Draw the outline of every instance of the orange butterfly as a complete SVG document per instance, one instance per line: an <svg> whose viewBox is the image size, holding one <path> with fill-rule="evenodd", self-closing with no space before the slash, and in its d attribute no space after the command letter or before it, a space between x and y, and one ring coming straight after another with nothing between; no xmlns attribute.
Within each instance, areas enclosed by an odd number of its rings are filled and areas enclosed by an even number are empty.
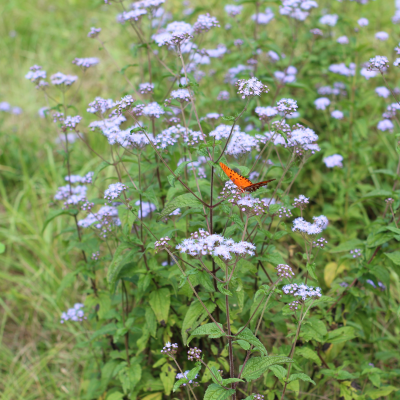
<svg viewBox="0 0 400 400"><path fill-rule="evenodd" d="M236 172L231 169L221 162L219 163L222 169L230 179L238 188L242 193L247 192L253 192L264 186L265 186L270 182L275 180L276 179L271 179L266 181L255 183L254 184L248 179L242 176Z"/></svg>

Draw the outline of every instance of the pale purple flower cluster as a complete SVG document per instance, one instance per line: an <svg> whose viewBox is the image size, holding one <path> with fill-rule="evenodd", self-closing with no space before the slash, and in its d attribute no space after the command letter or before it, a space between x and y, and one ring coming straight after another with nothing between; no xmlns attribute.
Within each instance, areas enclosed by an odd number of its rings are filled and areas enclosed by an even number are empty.
<svg viewBox="0 0 400 400"><path fill-rule="evenodd" d="M99 63L99 59L95 57L91 57L87 58L76 58L71 62L74 64L75 64L85 70L91 67L92 66L96 65Z"/></svg>
<svg viewBox="0 0 400 400"><path fill-rule="evenodd" d="M150 118L160 118L161 115L165 114L165 112L161 106L156 102L153 102L148 104L143 108L142 112L143 114Z"/></svg>
<svg viewBox="0 0 400 400"><path fill-rule="evenodd" d="M299 21L304 21L309 15L309 11L313 8L317 8L318 6L317 2L313 0L282 0L282 5L280 5L280 15L286 15L290 17Z"/></svg>
<svg viewBox="0 0 400 400"><path fill-rule="evenodd" d="M356 68L356 64L354 63L350 63L348 67L343 63L338 63L340 64L333 64L328 67L329 71L333 73L345 76L354 76L355 74Z"/></svg>
<svg viewBox="0 0 400 400"><path fill-rule="evenodd" d="M193 166L197 174L198 178L205 178L207 177L205 168L202 166L207 163L207 159L203 156L198 156L198 160L190 162L187 166L187 167L189 171L193 170ZM179 166L182 162L187 161L184 157L178 161L177 166Z"/></svg>
<svg viewBox="0 0 400 400"><path fill-rule="evenodd" d="M124 11L120 14L117 17L117 22L124 24L127 21L138 21L142 16L147 14L147 10L139 8L135 8L135 9L128 11Z"/></svg>
<svg viewBox="0 0 400 400"><path fill-rule="evenodd" d="M219 21L214 17L211 17L208 13L205 15L199 15L197 20L193 26L193 28L196 32L200 33L201 32L206 32L210 30L211 28L216 27L220 27Z"/></svg>
<svg viewBox="0 0 400 400"><path fill-rule="evenodd" d="M338 110L335 110L331 112L331 116L335 119L339 120L343 119L344 115L342 111Z"/></svg>
<svg viewBox="0 0 400 400"><path fill-rule="evenodd" d="M387 57L377 55L369 60L368 70L374 71L379 70L377 71L382 71L389 67L389 63Z"/></svg>
<svg viewBox="0 0 400 400"><path fill-rule="evenodd" d="M67 310L67 312L63 312L61 316L61 321L59 322L63 324L63 323L70 320L70 321L74 321L81 322L85 319L87 319L88 318L84 316L84 310L83 312L84 305L80 303L76 303L73 307Z"/></svg>
<svg viewBox="0 0 400 400"><path fill-rule="evenodd" d="M227 199L231 197L233 197L232 201L237 201L241 199L241 193L237 186L230 180L229 180L227 181L226 181L223 189L218 197L218 198L222 198Z"/></svg>
<svg viewBox="0 0 400 400"><path fill-rule="evenodd" d="M264 396L260 394L254 394L253 396L253 400L264 400Z"/></svg>
<svg viewBox="0 0 400 400"><path fill-rule="evenodd" d="M232 254L238 257L244 257L247 255L253 256L256 248L253 244L246 241L236 242L232 239L227 239L220 235L216 234L211 235L207 232L201 229L198 232L192 233L190 238L182 240L182 243L177 245L176 248L182 253L186 253L194 257L198 257L199 258L205 255L209 255L218 256L225 260L229 260L232 259Z"/></svg>
<svg viewBox="0 0 400 400"><path fill-rule="evenodd" d="M96 251L98 252L92 253L91 259L95 261L98 261L98 259L100 256L100 251Z"/></svg>
<svg viewBox="0 0 400 400"><path fill-rule="evenodd" d="M297 111L298 108L297 101L289 98L280 99L277 103L276 109L280 112L285 114L285 116L293 113Z"/></svg>
<svg viewBox="0 0 400 400"><path fill-rule="evenodd" d="M385 87L377 87L376 89L375 87L375 92L381 97L386 98L390 96L390 90Z"/></svg>
<svg viewBox="0 0 400 400"><path fill-rule="evenodd" d="M361 249L353 249L355 250L350 250L350 253L354 259L355 258L362 257L362 253Z"/></svg>
<svg viewBox="0 0 400 400"><path fill-rule="evenodd" d="M107 110L111 109L116 106L116 105L112 99L104 99L100 97L96 97L94 101L88 104L89 108L87 108L87 112L95 114L103 115Z"/></svg>
<svg viewBox="0 0 400 400"><path fill-rule="evenodd" d="M114 106L118 108L115 110L115 114L120 115L122 114L123 110L128 110L135 101L134 99L131 95L127 95L121 98L121 100L117 101L116 101ZM143 110L144 106L145 105L141 105L141 110ZM136 114L137 115L138 115L137 111ZM141 115L141 111L139 114Z"/></svg>
<svg viewBox="0 0 400 400"><path fill-rule="evenodd" d="M160 240L159 240L154 243L155 247L155 249L156 253L160 251L165 249L165 248L170 246L169 242L171 241L171 237L170 239L167 235L166 237L160 238Z"/></svg>
<svg viewBox="0 0 400 400"><path fill-rule="evenodd" d="M394 127L394 125L392 121L388 119L384 119L384 120L379 121L377 125L377 129L383 131L393 131Z"/></svg>
<svg viewBox="0 0 400 400"><path fill-rule="evenodd" d="M274 14L271 9L272 8L267 7L264 13L259 12L261 13L253 14L251 17L251 19L256 23L262 25L266 25L274 18Z"/></svg>
<svg viewBox="0 0 400 400"><path fill-rule="evenodd" d="M145 218L149 215L156 210L156 206L153 203L149 202L143 202L142 200L142 207L138 212L138 217L141 218ZM140 200L137 200L135 204L136 206L140 206Z"/></svg>
<svg viewBox="0 0 400 400"><path fill-rule="evenodd" d="M154 85L153 83L145 82L147 83L143 83L139 84L139 92L142 94L146 94L153 93L154 89Z"/></svg>
<svg viewBox="0 0 400 400"><path fill-rule="evenodd" d="M308 286L304 284L300 284L292 283L294 284L289 284L282 287L283 292L286 294L290 294L296 297L301 297L302 300L305 301L310 298L317 298L321 297L321 288L317 287L315 288L311 286Z"/></svg>
<svg viewBox="0 0 400 400"><path fill-rule="evenodd" d="M157 149L164 149L169 146L173 146L177 142L181 132L183 128L179 125L175 126L172 126L164 130L159 134L155 137L153 142Z"/></svg>
<svg viewBox="0 0 400 400"><path fill-rule="evenodd" d="M327 14L323 16L322 16L319 21L322 25L327 25L332 27L335 26L339 18L338 15L334 14Z"/></svg>
<svg viewBox="0 0 400 400"><path fill-rule="evenodd" d="M67 207L71 205L76 205L85 201L86 201L86 197L87 187L80 185L73 187L69 184L58 188L58 190L54 197L54 199L59 201L64 200L64 206Z"/></svg>
<svg viewBox="0 0 400 400"><path fill-rule="evenodd" d="M318 217L313 217L314 222L312 224L301 217L296 218L293 222L292 232L298 232L310 235L314 235L319 234L326 228L328 224L328 219L322 215Z"/></svg>
<svg viewBox="0 0 400 400"><path fill-rule="evenodd" d="M384 201L390 205L394 203L394 199L392 198L391 198L384 199L386 200Z"/></svg>
<svg viewBox="0 0 400 400"><path fill-rule="evenodd" d="M165 31L156 34L152 36L153 40L160 46L167 45L169 46L180 45L184 42L193 37L193 33L194 31L191 25L185 22L179 21L175 21L167 25Z"/></svg>
<svg viewBox="0 0 400 400"><path fill-rule="evenodd" d="M382 31L375 33L375 38L381 41L385 41L388 40L389 36L390 35L386 32Z"/></svg>
<svg viewBox="0 0 400 400"><path fill-rule="evenodd" d="M235 17L238 15L242 12L243 6L241 5L225 5L225 10L229 16L230 15L231 17Z"/></svg>
<svg viewBox="0 0 400 400"><path fill-rule="evenodd" d="M253 198L250 194L247 194L239 199L231 199L227 201L237 205L240 210L249 216L259 215L268 212L268 206L261 200L257 198Z"/></svg>
<svg viewBox="0 0 400 400"><path fill-rule="evenodd" d="M229 100L230 96L228 91L223 91L219 92L218 97L217 95L217 100Z"/></svg>
<svg viewBox="0 0 400 400"><path fill-rule="evenodd" d="M56 86L71 86L74 82L78 80L78 76L66 75L60 72L57 73L52 75L51 75L50 79L52 84Z"/></svg>
<svg viewBox="0 0 400 400"><path fill-rule="evenodd" d="M328 98L324 97L320 98L319 98L314 101L315 106L317 110L324 110L330 105L330 101Z"/></svg>
<svg viewBox="0 0 400 400"><path fill-rule="evenodd" d="M238 94L240 94L243 100L244 98L255 96L259 96L263 93L267 93L269 90L266 85L262 84L263 83L256 78L254 77L247 80L241 79L237 81L236 85L238 88Z"/></svg>
<svg viewBox="0 0 400 400"><path fill-rule="evenodd" d="M324 158L323 161L325 163L326 167L331 168L338 167L342 168L343 166L342 161L343 163L343 156L342 156L339 154L335 154Z"/></svg>
<svg viewBox="0 0 400 400"><path fill-rule="evenodd" d="M278 114L278 112L275 107L271 107L269 106L265 107L261 107L259 106L255 108L255 112L258 116L260 120L265 121L266 121L272 118Z"/></svg>
<svg viewBox="0 0 400 400"><path fill-rule="evenodd" d="M87 36L90 38L95 38L100 34L101 30L101 28L99 28L91 27L91 28Z"/></svg>
<svg viewBox="0 0 400 400"><path fill-rule="evenodd" d="M295 82L296 80L297 69L293 66L289 66L283 71L276 71L274 72L274 76L281 84L285 84Z"/></svg>
<svg viewBox="0 0 400 400"><path fill-rule="evenodd" d="M344 83L342 82L335 82L332 87L330 86L322 86L317 89L318 94L325 96L328 95L346 95L346 87Z"/></svg>
<svg viewBox="0 0 400 400"><path fill-rule="evenodd" d="M123 191L127 190L127 186L119 182L117 182L117 183L109 185L108 189L105 190L104 194L104 198L108 200L110 202L115 199L119 197Z"/></svg>
<svg viewBox="0 0 400 400"><path fill-rule="evenodd" d="M64 180L73 184L78 183L87 184L91 184L92 182L92 178L94 174L94 172L89 172L84 176L76 175L66 176Z"/></svg>
<svg viewBox="0 0 400 400"><path fill-rule="evenodd" d="M176 379L178 379L178 380L183 378L187 379L187 376L190 371L188 370L183 373L179 373L176 375ZM187 383L191 384L195 383L194 380L189 380L189 382ZM197 373L196 376L195 375L194 379L197 379L198 375ZM186 386L186 383L183 383L182 386Z"/></svg>
<svg viewBox="0 0 400 400"><path fill-rule="evenodd" d="M361 18L357 21L359 26L362 27L367 26L369 24L369 20L366 18Z"/></svg>
<svg viewBox="0 0 400 400"><path fill-rule="evenodd" d="M309 198L303 195L299 195L299 197L294 199L293 206L295 207L299 207L300 209L304 209L309 202Z"/></svg>
<svg viewBox="0 0 400 400"><path fill-rule="evenodd" d="M337 39L337 43L342 44L348 44L349 42L349 40L347 36L341 36Z"/></svg>
<svg viewBox="0 0 400 400"><path fill-rule="evenodd" d="M34 66L30 67L30 71L24 77L32 82L37 83L41 80L44 79L46 79L46 71L42 70L42 67L37 65L32 65Z"/></svg>
<svg viewBox="0 0 400 400"><path fill-rule="evenodd" d="M258 148L258 143L256 139L252 136L246 133L234 130L226 150L226 154L232 155L237 157L244 153L250 152L254 148Z"/></svg>
<svg viewBox="0 0 400 400"><path fill-rule="evenodd" d="M277 274L280 277L290 279L295 276L295 275L292 269L289 265L283 264L278 264L276 268Z"/></svg>
<svg viewBox="0 0 400 400"><path fill-rule="evenodd" d="M188 360L191 361L196 361L200 360L201 356L202 350L201 350L196 347L192 348L190 348L188 352Z"/></svg>
<svg viewBox="0 0 400 400"><path fill-rule="evenodd" d="M176 89L178 90L173 90L171 93L171 98L178 101L182 103L191 101L191 97L188 89Z"/></svg>
<svg viewBox="0 0 400 400"><path fill-rule="evenodd" d="M322 237L317 240L313 242L313 247L315 247L324 248L325 246L328 242L325 238Z"/></svg>
<svg viewBox="0 0 400 400"><path fill-rule="evenodd" d="M109 232L111 232L113 228L121 225L121 221L118 217L118 211L116 207L110 206L104 206L96 213L91 213L85 218L79 221L78 222L78 226L85 228L92 226L101 231L101 237L106 238Z"/></svg>
<svg viewBox="0 0 400 400"><path fill-rule="evenodd" d="M175 355L177 353L178 345L179 344L172 344L169 342L167 342L161 351L162 354L165 354L171 356Z"/></svg>
<svg viewBox="0 0 400 400"><path fill-rule="evenodd" d="M378 281L378 285L381 291L387 290L386 289L386 287L382 282ZM372 286L376 289L377 287L374 282L370 279L367 279L366 282L367 283Z"/></svg>

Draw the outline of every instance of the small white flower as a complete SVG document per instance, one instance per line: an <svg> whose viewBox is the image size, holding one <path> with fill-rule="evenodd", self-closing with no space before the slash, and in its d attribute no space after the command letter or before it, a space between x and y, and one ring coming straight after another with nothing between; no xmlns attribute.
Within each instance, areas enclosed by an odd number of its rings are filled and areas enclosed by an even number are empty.
<svg viewBox="0 0 400 400"><path fill-rule="evenodd" d="M375 38L381 41L385 41L388 40L389 36L389 34L385 32L381 31L382 32L378 32L375 34Z"/></svg>

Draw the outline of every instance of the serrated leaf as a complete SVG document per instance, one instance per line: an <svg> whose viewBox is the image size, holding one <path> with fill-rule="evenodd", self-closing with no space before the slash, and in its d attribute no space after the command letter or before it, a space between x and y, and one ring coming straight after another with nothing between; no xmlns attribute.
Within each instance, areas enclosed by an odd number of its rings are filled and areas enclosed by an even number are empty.
<svg viewBox="0 0 400 400"><path fill-rule="evenodd" d="M164 388L164 391L165 395L169 396L174 386L175 381L176 377L176 372L175 368L171 365L167 363L163 365L161 369L160 378Z"/></svg>
<svg viewBox="0 0 400 400"><path fill-rule="evenodd" d="M179 196L167 203L165 207L159 215L157 219L157 221L159 221L170 214L170 213L178 208L189 207L201 207L201 202L197 199L190 193L188 193Z"/></svg>
<svg viewBox="0 0 400 400"><path fill-rule="evenodd" d="M250 349L251 346L247 341L243 340L237 340L236 343L239 344L242 349L246 351Z"/></svg>
<svg viewBox="0 0 400 400"><path fill-rule="evenodd" d="M200 371L202 366L201 363L197 363L199 364L194 368L188 372L187 377L188 380L194 380Z"/></svg>
<svg viewBox="0 0 400 400"><path fill-rule="evenodd" d="M303 373L296 373L298 374L294 374L289 377L289 381L287 382L292 382L296 380L301 380L305 382L309 382L315 385L316 383L307 375Z"/></svg>
<svg viewBox="0 0 400 400"><path fill-rule="evenodd" d="M312 279L316 280L318 279L315 273L316 265L316 263L307 263L306 266L306 268L309 274Z"/></svg>
<svg viewBox="0 0 400 400"><path fill-rule="evenodd" d="M396 252L388 253L384 253L386 257L390 259L395 265L399 265L400 267L400 251L394 251Z"/></svg>
<svg viewBox="0 0 400 400"><path fill-rule="evenodd" d="M222 384L222 378L219 372L217 367L215 366L211 366L210 369L211 370L210 373L211 378L214 383L219 385Z"/></svg>
<svg viewBox="0 0 400 400"><path fill-rule="evenodd" d="M386 386L378 389L374 389L366 391L365 394L373 399L373 400L378 399L378 398L387 396L394 391L400 390L399 389L393 386Z"/></svg>
<svg viewBox="0 0 400 400"><path fill-rule="evenodd" d="M223 283L218 282L217 285L219 291L223 294L228 296L232 296L231 290L230 292L229 290L225 288L225 284Z"/></svg>
<svg viewBox="0 0 400 400"><path fill-rule="evenodd" d="M335 343L339 343L347 341L352 339L356 337L354 328L352 327L342 327L335 330L331 331L328 332L327 342L334 344Z"/></svg>
<svg viewBox="0 0 400 400"><path fill-rule="evenodd" d="M222 324L217 323L219 327L220 325L221 330L217 327L215 323L209 323L201 326L197 328L192 332L188 342L194 337L203 336L208 336L211 338L217 338L227 335L224 333L220 331L223 329Z"/></svg>
<svg viewBox="0 0 400 400"><path fill-rule="evenodd" d="M186 378L182 378L175 382L175 383L173 387L173 392L174 392L183 384L187 384L189 382Z"/></svg>
<svg viewBox="0 0 400 400"><path fill-rule="evenodd" d="M213 384L209 385L205 393L204 398L203 400L224 400L231 396L235 393L235 389L225 389L221 386L217 384Z"/></svg>
<svg viewBox="0 0 400 400"><path fill-rule="evenodd" d="M172 187L175 187L175 183L177 179L184 171L186 166L192 162L190 161L185 161L181 163L174 172L175 176L173 175L172 174L167 176L167 178L169 182Z"/></svg>
<svg viewBox="0 0 400 400"><path fill-rule="evenodd" d="M243 380L236 378L227 378L229 379L224 379L222 380L222 384L225 386L230 385L232 383L240 382L244 382Z"/></svg>
<svg viewBox="0 0 400 400"><path fill-rule="evenodd" d="M270 366L275 365L286 363L291 363L294 361L290 358L285 356L269 356L265 357L254 357L249 359L244 368L242 375L244 379L249 382L253 380L258 379Z"/></svg>
<svg viewBox="0 0 400 400"><path fill-rule="evenodd" d="M170 306L170 292L168 288L160 288L162 289L157 289L151 292L149 298L149 303L154 312L155 315L159 323L165 323L168 321L168 317Z"/></svg>
<svg viewBox="0 0 400 400"><path fill-rule="evenodd" d="M266 350L264 346L261 342L252 332L249 328L246 328L235 337L242 340L243 340L249 343L254 346L255 349L259 351L262 355L268 356L267 350Z"/></svg>
<svg viewBox="0 0 400 400"><path fill-rule="evenodd" d="M322 363L317 353L313 350L307 347L296 347L296 351L295 354L311 360L315 362L319 367Z"/></svg>

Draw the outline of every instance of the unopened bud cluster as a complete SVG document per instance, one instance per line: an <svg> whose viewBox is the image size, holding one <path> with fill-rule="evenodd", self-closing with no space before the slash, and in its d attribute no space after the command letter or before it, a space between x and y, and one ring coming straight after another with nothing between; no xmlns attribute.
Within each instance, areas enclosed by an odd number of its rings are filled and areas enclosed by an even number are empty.
<svg viewBox="0 0 400 400"><path fill-rule="evenodd" d="M290 209L286 207L282 207L278 210L278 214L279 218L281 218L285 216L287 217L291 217L293 216Z"/></svg>
<svg viewBox="0 0 400 400"><path fill-rule="evenodd" d="M290 303L289 302L289 306L290 310L297 310L300 306L300 302L296 300L297 301L294 301Z"/></svg>
<svg viewBox="0 0 400 400"><path fill-rule="evenodd" d="M350 250L350 254L354 257L352 258L357 258L362 256L362 254L361 249L353 249L355 250Z"/></svg>
<svg viewBox="0 0 400 400"><path fill-rule="evenodd" d="M285 264L280 264L276 267L277 275L280 277L290 279L295 275L290 266Z"/></svg>
<svg viewBox="0 0 400 400"><path fill-rule="evenodd" d="M384 201L386 201L386 203L390 205L394 203L394 199L392 198L388 198Z"/></svg>
<svg viewBox="0 0 400 400"><path fill-rule="evenodd" d="M254 394L253 397L254 400L264 400L264 396L260 394Z"/></svg>
<svg viewBox="0 0 400 400"><path fill-rule="evenodd" d="M100 256L100 251L96 251L98 252L92 253L92 255L91 259L97 261Z"/></svg>
<svg viewBox="0 0 400 400"><path fill-rule="evenodd" d="M200 360L202 351L196 347L189 349L188 354L188 360L193 361L195 361Z"/></svg>
<svg viewBox="0 0 400 400"><path fill-rule="evenodd" d="M178 345L179 344L172 344L169 342L167 342L161 351L162 354L165 354L171 356L175 355L177 353Z"/></svg>
<svg viewBox="0 0 400 400"><path fill-rule="evenodd" d="M313 242L313 247L317 247L324 248L325 246L328 242L325 238L322 237L317 240Z"/></svg>
<svg viewBox="0 0 400 400"><path fill-rule="evenodd" d="M309 198L305 197L304 195L300 195L299 197L294 199L293 207L297 207L301 209L304 209L309 202Z"/></svg>
<svg viewBox="0 0 400 400"><path fill-rule="evenodd" d="M164 249L169 246L169 243L171 240L172 239L167 236L165 237L159 239L161 240L156 241L154 245L155 245L156 252L160 251Z"/></svg>

